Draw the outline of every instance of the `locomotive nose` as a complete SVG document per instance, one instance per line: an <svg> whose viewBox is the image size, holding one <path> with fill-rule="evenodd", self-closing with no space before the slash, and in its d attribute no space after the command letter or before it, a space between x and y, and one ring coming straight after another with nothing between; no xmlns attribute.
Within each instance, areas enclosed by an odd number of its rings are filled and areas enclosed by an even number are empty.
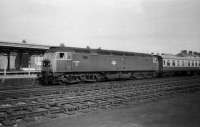
<svg viewBox="0 0 200 127"><path fill-rule="evenodd" d="M42 61L42 65L41 76L39 77L41 84L48 85L49 83L49 78L51 74L51 64L50 60L46 59Z"/></svg>
<svg viewBox="0 0 200 127"><path fill-rule="evenodd" d="M44 61L43 59L42 66L42 73L46 72L45 73L52 71L51 70L51 64L50 60L46 59Z"/></svg>
<svg viewBox="0 0 200 127"><path fill-rule="evenodd" d="M44 59L42 63L44 64L42 64L43 68L50 67L50 60L46 59L45 60Z"/></svg>

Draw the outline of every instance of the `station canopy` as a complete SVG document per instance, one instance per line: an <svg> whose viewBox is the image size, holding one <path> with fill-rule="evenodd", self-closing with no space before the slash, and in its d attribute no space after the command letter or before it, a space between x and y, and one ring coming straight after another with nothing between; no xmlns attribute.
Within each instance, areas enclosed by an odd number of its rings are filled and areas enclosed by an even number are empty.
<svg viewBox="0 0 200 127"><path fill-rule="evenodd" d="M49 49L50 46L43 45L33 44L25 43L21 43L5 42L0 42L0 52L21 52L19 51L24 52L28 52L35 53L39 52L37 53L43 52Z"/></svg>

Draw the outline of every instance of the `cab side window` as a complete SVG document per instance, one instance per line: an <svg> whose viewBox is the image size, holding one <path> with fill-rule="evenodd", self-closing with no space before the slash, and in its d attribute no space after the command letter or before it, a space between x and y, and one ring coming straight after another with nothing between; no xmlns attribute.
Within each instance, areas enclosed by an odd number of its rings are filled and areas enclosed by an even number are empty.
<svg viewBox="0 0 200 127"><path fill-rule="evenodd" d="M59 53L59 57L60 59L64 59L65 55L64 53Z"/></svg>
<svg viewBox="0 0 200 127"><path fill-rule="evenodd" d="M70 60L72 59L72 53L70 52L58 52L57 51L56 56L57 59Z"/></svg>

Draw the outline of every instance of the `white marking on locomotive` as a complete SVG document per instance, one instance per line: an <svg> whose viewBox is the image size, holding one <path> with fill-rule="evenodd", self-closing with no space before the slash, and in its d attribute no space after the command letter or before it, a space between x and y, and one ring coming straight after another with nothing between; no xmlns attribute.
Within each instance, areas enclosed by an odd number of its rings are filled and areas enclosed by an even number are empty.
<svg viewBox="0 0 200 127"><path fill-rule="evenodd" d="M153 59L153 63L158 63L158 60L155 56Z"/></svg>
<svg viewBox="0 0 200 127"><path fill-rule="evenodd" d="M118 63L114 60L112 60L111 64L114 66Z"/></svg>
<svg viewBox="0 0 200 127"><path fill-rule="evenodd" d="M75 66L79 66L80 61L73 61L73 62Z"/></svg>

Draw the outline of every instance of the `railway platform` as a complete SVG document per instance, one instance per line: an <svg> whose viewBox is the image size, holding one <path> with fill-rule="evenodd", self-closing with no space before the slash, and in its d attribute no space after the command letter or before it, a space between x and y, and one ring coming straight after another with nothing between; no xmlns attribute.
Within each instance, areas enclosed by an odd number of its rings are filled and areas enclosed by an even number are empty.
<svg viewBox="0 0 200 127"><path fill-rule="evenodd" d="M36 78L37 76L38 73L39 75L39 71L12 71L4 73L5 72L0 71L0 79L11 79L26 78Z"/></svg>
<svg viewBox="0 0 200 127"><path fill-rule="evenodd" d="M0 80L4 79L8 79L6 80L11 79L17 79L30 78L37 78L37 74L32 74L28 75L9 75L3 76L5 75L0 75Z"/></svg>
<svg viewBox="0 0 200 127"><path fill-rule="evenodd" d="M7 73L5 74L7 75L0 73L0 90L10 88L20 87L21 88L32 85L38 84L37 81L37 77L38 71L37 73L35 72L22 72L16 71L14 72Z"/></svg>

